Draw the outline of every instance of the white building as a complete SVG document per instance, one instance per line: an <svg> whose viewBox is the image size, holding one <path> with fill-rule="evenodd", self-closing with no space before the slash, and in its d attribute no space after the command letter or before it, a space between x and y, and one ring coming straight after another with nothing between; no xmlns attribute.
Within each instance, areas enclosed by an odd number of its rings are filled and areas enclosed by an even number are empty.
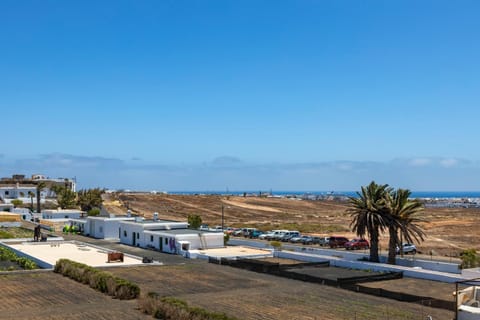
<svg viewBox="0 0 480 320"><path fill-rule="evenodd" d="M153 248L163 252L169 253L184 254L189 250L199 249L216 248L224 247L224 236L223 232L204 232L187 228L189 223L164 220L142 220L138 219L135 221L120 221L120 242L126 244L146 248Z"/></svg>
<svg viewBox="0 0 480 320"><path fill-rule="evenodd" d="M79 219L82 215L84 212L80 211L82 210L69 209L59 209L55 210L42 210L42 219Z"/></svg>
<svg viewBox="0 0 480 320"><path fill-rule="evenodd" d="M6 184L0 185L0 199L3 199L6 203L10 203L12 200L17 199L21 200L25 203L29 203L31 200L36 201L36 185L22 185L18 183L16 184ZM43 191L43 195L42 193L41 196L45 197L47 192Z"/></svg>
<svg viewBox="0 0 480 320"><path fill-rule="evenodd" d="M133 221L136 219L133 217L87 217L84 221L83 234L94 238L103 239L120 239L120 222L125 221Z"/></svg>

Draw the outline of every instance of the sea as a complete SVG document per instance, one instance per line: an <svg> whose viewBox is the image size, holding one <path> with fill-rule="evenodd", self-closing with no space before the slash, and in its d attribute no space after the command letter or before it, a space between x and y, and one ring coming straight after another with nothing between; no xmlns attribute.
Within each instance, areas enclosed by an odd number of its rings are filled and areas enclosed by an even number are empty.
<svg viewBox="0 0 480 320"><path fill-rule="evenodd" d="M192 195L196 194L215 195L259 195L266 195L284 197L290 197L294 196L298 197L313 196L323 196L354 197L358 196L356 191L276 191L272 190L264 191L231 191L227 190L223 191L210 191L169 191L168 194L175 194ZM428 199L465 199L480 198L480 191L412 191L411 198Z"/></svg>

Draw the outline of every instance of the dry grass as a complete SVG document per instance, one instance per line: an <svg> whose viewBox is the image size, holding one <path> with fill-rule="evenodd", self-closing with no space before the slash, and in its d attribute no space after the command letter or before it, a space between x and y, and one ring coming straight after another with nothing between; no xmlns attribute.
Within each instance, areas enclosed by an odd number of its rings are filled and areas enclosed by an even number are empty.
<svg viewBox="0 0 480 320"><path fill-rule="evenodd" d="M221 225L221 217L222 205L224 206L225 224L231 226L252 226L263 230L272 229L291 229L318 235L325 235L340 234L349 237L353 237L354 233L348 231L351 219L347 211L348 207L346 203L331 201L311 201L276 198L267 198L207 195L121 194L109 195L105 204L108 209L118 214L125 214L127 206L135 212L148 218L152 217L153 212L158 212L161 218L176 220L186 220L189 214L199 214L205 222L211 225ZM462 249L475 248L480 251L480 234L477 229L480 222L480 209L448 208L427 208L424 213L424 221L422 225L428 236L425 242L418 246L419 251L436 255L458 256ZM381 238L381 246L386 249L388 242L388 235L384 234Z"/></svg>

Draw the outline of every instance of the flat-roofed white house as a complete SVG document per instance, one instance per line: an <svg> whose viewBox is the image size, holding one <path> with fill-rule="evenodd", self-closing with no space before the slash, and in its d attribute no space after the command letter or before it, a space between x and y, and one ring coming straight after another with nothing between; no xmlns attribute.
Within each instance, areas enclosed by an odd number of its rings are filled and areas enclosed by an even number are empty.
<svg viewBox="0 0 480 320"><path fill-rule="evenodd" d="M120 242L129 245L147 248L153 248L166 253L181 254L185 254L188 250L217 248L224 247L224 236L223 232L204 232L192 229L188 229L188 222L181 222L165 220L142 220L138 219L135 221L120 221Z"/></svg>
<svg viewBox="0 0 480 320"><path fill-rule="evenodd" d="M79 219L82 215L84 212L80 211L82 210L69 209L59 209L55 210L42 210L42 219Z"/></svg>
<svg viewBox="0 0 480 320"><path fill-rule="evenodd" d="M133 221L136 219L133 217L125 217L87 217L83 226L83 234L94 238L101 239L120 239L120 222L125 221Z"/></svg>
<svg viewBox="0 0 480 320"><path fill-rule="evenodd" d="M175 229L173 230L152 230L144 231L146 247L152 247L162 252L184 254L182 253L191 250L203 249L224 248L224 236L223 232L208 232L191 229Z"/></svg>

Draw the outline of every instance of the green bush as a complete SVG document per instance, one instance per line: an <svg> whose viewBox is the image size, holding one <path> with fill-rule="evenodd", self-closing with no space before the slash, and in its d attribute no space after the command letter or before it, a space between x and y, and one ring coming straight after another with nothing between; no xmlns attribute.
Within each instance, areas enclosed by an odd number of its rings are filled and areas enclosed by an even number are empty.
<svg viewBox="0 0 480 320"><path fill-rule="evenodd" d="M140 288L136 285L124 279L116 277L110 273L98 270L87 265L66 259L60 259L56 264L54 268L54 272L59 273L74 280L88 285L92 288L96 290L122 300L128 300L137 298L140 294Z"/></svg>
<svg viewBox="0 0 480 320"><path fill-rule="evenodd" d="M480 258L477 254L476 250L474 249L465 249L467 250L463 250L460 254L460 257L462 261L461 266L460 264L460 269L474 268L478 266L479 266Z"/></svg>
<svg viewBox="0 0 480 320"><path fill-rule="evenodd" d="M199 307L191 307L184 301L174 297L161 297L156 293L150 292L145 296L140 298L139 303L140 309L145 313L152 315L157 319L172 320L236 320L236 318L227 316L226 314L222 313L211 312Z"/></svg>
<svg viewBox="0 0 480 320"><path fill-rule="evenodd" d="M13 262L17 264L24 269L28 270L37 269L38 267L36 263L32 260L24 257L20 257L15 254L15 252L7 248L3 247L0 246L0 261L9 261Z"/></svg>

